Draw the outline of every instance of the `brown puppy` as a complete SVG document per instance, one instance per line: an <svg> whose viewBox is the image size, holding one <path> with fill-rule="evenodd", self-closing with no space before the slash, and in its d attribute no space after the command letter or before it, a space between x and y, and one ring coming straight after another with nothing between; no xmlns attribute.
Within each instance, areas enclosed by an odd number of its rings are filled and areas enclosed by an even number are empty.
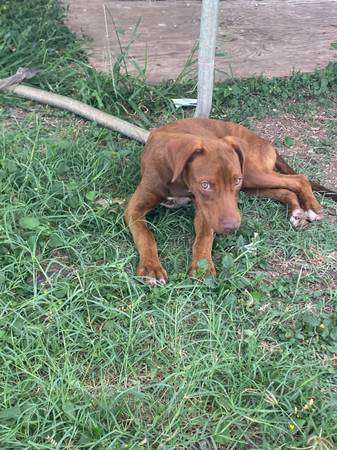
<svg viewBox="0 0 337 450"><path fill-rule="evenodd" d="M159 260L155 239L147 227L145 217L148 212L158 204L172 198L182 205L190 197L195 205L195 236L190 274L195 272L199 260L206 259L208 263L208 273L216 274L211 255L214 233L227 233L239 228L241 220L237 204L238 193L241 189L251 194L273 198L288 205L291 223L297 227L305 222L320 220L323 216L321 207L313 195L312 186L320 191L327 192L322 186L311 184L304 175L296 174L278 154L272 145L246 128L237 124L209 119L185 119L164 126L152 131L145 147L141 162L141 170L142 178L126 209L125 218L133 236L140 258L137 274L145 278L150 284L163 283L167 282L167 274ZM329 193L333 199L337 201L337 194Z"/></svg>

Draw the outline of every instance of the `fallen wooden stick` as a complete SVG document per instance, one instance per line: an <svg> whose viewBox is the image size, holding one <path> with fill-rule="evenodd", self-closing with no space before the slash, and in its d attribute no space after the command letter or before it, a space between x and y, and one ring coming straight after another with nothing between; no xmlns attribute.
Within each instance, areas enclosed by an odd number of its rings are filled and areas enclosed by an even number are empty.
<svg viewBox="0 0 337 450"><path fill-rule="evenodd" d="M34 68L24 68L20 67L15 74L9 77L0 80L0 90L3 90L10 86L15 84L20 83L25 79L28 79L33 77L40 72L38 69Z"/></svg>
<svg viewBox="0 0 337 450"><path fill-rule="evenodd" d="M65 96L60 95L26 85L21 85L17 84L24 80L33 76L38 73L37 69L32 69L20 68L15 75L4 79L0 80L0 89L13 93L21 97L54 107L66 110L89 120L93 121L102 126L118 132L129 138L136 140L142 143L147 141L150 132L142 128L99 110L84 103Z"/></svg>

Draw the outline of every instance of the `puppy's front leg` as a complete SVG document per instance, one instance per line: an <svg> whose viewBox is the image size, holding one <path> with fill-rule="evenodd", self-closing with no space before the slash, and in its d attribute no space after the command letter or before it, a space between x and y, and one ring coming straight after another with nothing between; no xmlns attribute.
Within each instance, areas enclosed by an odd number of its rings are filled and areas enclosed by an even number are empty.
<svg viewBox="0 0 337 450"><path fill-rule="evenodd" d="M192 262L190 268L189 273L191 277L195 277L200 271L200 267L198 267L198 262L201 260L206 260L208 265L206 270L206 274L216 275L216 270L214 264L212 260L212 248L214 237L214 233L207 223L201 211L196 209L195 217L194 221L195 233L196 234L194 244L193 242L192 257Z"/></svg>
<svg viewBox="0 0 337 450"><path fill-rule="evenodd" d="M145 215L157 204L164 199L161 197L145 188L140 184L131 198L125 213L125 220L131 231L140 258L137 270L137 274L145 279L145 281L152 285L159 284L166 284L168 277L166 271L162 266L159 259L156 242L153 235L149 230L146 224Z"/></svg>

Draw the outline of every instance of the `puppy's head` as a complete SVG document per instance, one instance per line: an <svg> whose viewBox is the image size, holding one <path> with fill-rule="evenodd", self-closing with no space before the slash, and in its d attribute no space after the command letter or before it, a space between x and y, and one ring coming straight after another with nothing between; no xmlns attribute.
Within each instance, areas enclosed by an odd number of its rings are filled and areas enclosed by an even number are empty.
<svg viewBox="0 0 337 450"><path fill-rule="evenodd" d="M227 233L239 228L241 219L237 204L237 197L243 183L244 159L244 142L234 137L228 137L224 139L204 139L193 136L185 135L180 138L174 138L167 145L169 163L172 173L172 183L183 181L194 196L196 207L200 209L210 227L217 233Z"/></svg>

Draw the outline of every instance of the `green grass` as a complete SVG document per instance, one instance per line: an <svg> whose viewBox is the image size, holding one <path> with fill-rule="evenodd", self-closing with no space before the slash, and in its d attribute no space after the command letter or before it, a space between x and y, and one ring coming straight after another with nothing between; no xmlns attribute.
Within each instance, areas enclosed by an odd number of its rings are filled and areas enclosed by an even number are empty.
<svg viewBox="0 0 337 450"><path fill-rule="evenodd" d="M138 256L123 220L123 201L130 196L139 178L140 145L70 115L2 94L0 114L0 202L3 219L0 224L0 393L0 449L118 449L122 448L261 449L332 449L337 447L336 382L337 325L336 262L336 217L332 215L322 223L297 232L288 223L284 207L268 200L240 197L243 224L238 233L216 239L213 254L220 276L197 283L187 277L193 234L193 209L170 211L160 207L149 216L157 238L161 258L171 277L168 286L151 288L140 283L134 275ZM24 64L42 67L45 73L33 81L36 85L75 97L144 126L168 121L174 111L169 99L177 95L193 96L193 81L151 87L117 73L114 87L110 76L98 74L88 67L79 42L59 24L60 12L54 1L1 2L0 78L8 75ZM216 86L213 115L252 124L261 117L289 112L302 117L310 110L326 108L335 119L337 67L333 64L314 74L295 74L287 79L229 81ZM317 153L332 145L337 131L337 120L329 120L326 124L327 142L317 142ZM296 167L317 175L317 170L296 159ZM320 198L327 210L337 212L334 203ZM135 96L130 103L128 95L136 85ZM149 113L141 114L143 104Z"/></svg>

